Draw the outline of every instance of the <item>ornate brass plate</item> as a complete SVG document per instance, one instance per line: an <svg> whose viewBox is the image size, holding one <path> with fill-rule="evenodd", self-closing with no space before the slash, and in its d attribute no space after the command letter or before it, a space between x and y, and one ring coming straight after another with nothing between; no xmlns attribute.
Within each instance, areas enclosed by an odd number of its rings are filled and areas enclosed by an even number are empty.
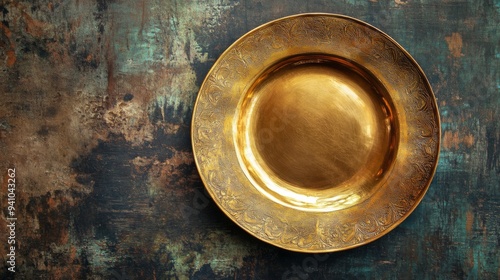
<svg viewBox="0 0 500 280"><path fill-rule="evenodd" d="M436 168L439 153L440 129L438 110L432 90L422 70L408 53L386 34L364 22L346 16L326 14L303 14L272 21L247 33L226 50L210 70L199 92L193 113L192 141L195 158L201 177L214 200L226 215L249 233L264 241L289 250L304 252L331 252L360 246L381 237L399 224L413 211L428 189Z"/></svg>

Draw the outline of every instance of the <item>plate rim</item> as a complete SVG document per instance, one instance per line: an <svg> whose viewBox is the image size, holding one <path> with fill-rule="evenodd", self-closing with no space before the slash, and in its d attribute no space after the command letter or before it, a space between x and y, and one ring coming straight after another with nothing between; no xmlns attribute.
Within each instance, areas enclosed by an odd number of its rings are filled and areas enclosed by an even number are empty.
<svg viewBox="0 0 500 280"><path fill-rule="evenodd" d="M193 113L191 123L191 140L194 160L201 179L209 194L223 213L227 216L235 223L251 235L267 243L290 251L310 253L320 253L340 251L355 248L372 242L384 236L395 228L408 218L421 202L429 188L436 172L439 160L441 144L441 122L436 97L428 80L423 70L413 57L397 42L391 37L376 27L359 19L346 15L327 13L301 13L280 18L267 22L256 27L247 32L231 44L218 58L207 73L203 82L199 89L193 109ZM227 55L231 51L249 37L260 30L270 27L277 23L304 17L322 17L340 19L365 27L371 30L381 36L395 46L409 61L412 67L416 68L419 76L431 99L431 104L436 131L434 131L433 136L436 141L433 155L433 166L427 172L428 179L418 194L418 197L414 198L411 205L405 211L403 215L398 218L388 226L370 238L356 242L352 244L340 247L310 248L306 247L288 246L274 239L265 238L251 229L241 224L240 217L236 217L225 208L224 201L220 201L209 181L203 173L203 167L201 166L199 157L201 153L196 146L196 119L202 97L202 90L207 86L209 78L214 72L221 62ZM260 227L260 231L265 230Z"/></svg>

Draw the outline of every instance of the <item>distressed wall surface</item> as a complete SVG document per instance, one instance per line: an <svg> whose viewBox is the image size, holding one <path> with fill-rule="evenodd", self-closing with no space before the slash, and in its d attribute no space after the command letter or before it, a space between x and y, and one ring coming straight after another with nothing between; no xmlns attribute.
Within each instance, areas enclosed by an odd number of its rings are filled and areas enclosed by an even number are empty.
<svg viewBox="0 0 500 280"><path fill-rule="evenodd" d="M217 0L65 1L17 1L1 0L0 5L0 182L1 187L0 244L0 276L22 279L335 279L499 279L500 185L500 2L496 0L432 0L300 1ZM365 21L385 31L409 51L427 74L438 100L442 121L442 146L438 170L429 191L415 212L397 228L379 240L356 249L333 254L311 255L288 252L263 243L247 234L231 222L206 195L194 164L190 144L190 120L195 97L204 77L219 55L240 36L263 23L280 17L303 12L325 12L345 14ZM16 273L8 272L8 168L16 168Z"/></svg>

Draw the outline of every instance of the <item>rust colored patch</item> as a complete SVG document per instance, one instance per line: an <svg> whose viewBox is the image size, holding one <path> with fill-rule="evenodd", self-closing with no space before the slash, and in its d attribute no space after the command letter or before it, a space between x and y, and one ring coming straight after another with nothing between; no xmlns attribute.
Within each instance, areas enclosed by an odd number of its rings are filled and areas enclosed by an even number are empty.
<svg viewBox="0 0 500 280"><path fill-rule="evenodd" d="M152 167L150 173L150 181L152 182L152 186L155 186L161 188L165 186L172 186L176 183L179 185L186 185L190 181L197 180L198 176L196 172L193 172L190 176L186 176L179 167L183 165L189 165L193 163L193 158L191 152L186 152L178 151L174 150L174 155L170 158L163 162L156 160L152 163ZM182 193L186 191L185 189L177 189L173 191Z"/></svg>
<svg viewBox="0 0 500 280"><path fill-rule="evenodd" d="M473 146L475 142L474 136L471 134L469 134L465 136L463 140L464 144L468 147L469 147L469 148Z"/></svg>
<svg viewBox="0 0 500 280"><path fill-rule="evenodd" d="M102 114L98 106L92 103L94 99L86 95L58 95L54 86L53 94L45 94L43 100L37 103L36 96L14 96L10 98L8 103L0 103L8 112L19 111L19 115L14 118L0 112L0 118L4 117L12 128L3 141L10 150L10 163L23 172L19 177L19 183L24 185L23 190L33 195L42 195L55 190L80 189L80 184L76 181L69 165L74 158L92 148L99 138L99 125L101 121L95 115ZM27 90L36 88L41 79L35 79L24 84ZM51 207L56 207L59 202L58 200L47 201ZM57 107L56 111L47 113L47 107ZM74 116L78 116L78 120L70 121ZM43 63L38 67L44 67Z"/></svg>
<svg viewBox="0 0 500 280"><path fill-rule="evenodd" d="M447 41L448 47L450 52L453 57L458 58L464 56L463 52L462 54L462 49L463 45L462 36L458 33L455 32L450 36L445 37L446 43Z"/></svg>
<svg viewBox="0 0 500 280"><path fill-rule="evenodd" d="M458 148L459 143L458 136L458 132L445 131L444 133L443 140L443 148L448 149L448 150L452 148Z"/></svg>
<svg viewBox="0 0 500 280"><path fill-rule="evenodd" d="M9 44L8 48L6 51L6 64L8 67L12 67L15 63L16 61L15 46L12 40L11 39L12 33L9 28L0 22L0 29L10 41ZM1 45L0 45L1 48L3 46Z"/></svg>
<svg viewBox="0 0 500 280"><path fill-rule="evenodd" d="M153 136L154 126L149 122L148 113L143 107L141 107L139 102L130 102L120 101L110 110L105 113L104 118L111 132L124 135L125 139L135 145L142 145L146 141L153 141Z"/></svg>
<svg viewBox="0 0 500 280"><path fill-rule="evenodd" d="M6 56L6 60L7 66L11 67L15 64L16 60L15 52L12 50L8 50Z"/></svg>
<svg viewBox="0 0 500 280"><path fill-rule="evenodd" d="M138 10L141 10L141 19L140 28L138 34L141 35L142 35L146 21L148 17L148 15L146 5L146 1L144 0L142 0L140 4L140 7L138 7Z"/></svg>
<svg viewBox="0 0 500 280"><path fill-rule="evenodd" d="M12 33L8 27L0 22L0 28L4 33L6 36L6 37L10 39L10 38L12 35Z"/></svg>
<svg viewBox="0 0 500 280"><path fill-rule="evenodd" d="M40 21L33 19L30 15L25 12L22 12L23 17L26 23L26 32L31 35L35 37L40 37L45 33L46 27L47 24L41 21Z"/></svg>
<svg viewBox="0 0 500 280"><path fill-rule="evenodd" d="M51 208L55 208L56 206L56 201L51 197L49 197L47 201L48 206Z"/></svg>
<svg viewBox="0 0 500 280"><path fill-rule="evenodd" d="M107 56L107 87L106 91L108 95L107 98L106 108L109 109L113 107L116 101L116 90L115 92L116 84L116 78L114 73L115 63L115 56L113 48L111 44L108 44L107 47L106 58Z"/></svg>
<svg viewBox="0 0 500 280"><path fill-rule="evenodd" d="M470 209L466 214L466 231L467 235L472 235L472 231L474 220L474 214Z"/></svg>
<svg viewBox="0 0 500 280"><path fill-rule="evenodd" d="M459 149L460 145L462 144L466 146L468 148L472 147L474 145L475 141L474 135L470 134L465 135L461 136L458 131L449 131L449 130L444 132L442 141L443 143L443 148L447 150L454 149Z"/></svg>
<svg viewBox="0 0 500 280"><path fill-rule="evenodd" d="M469 267L469 269L474 267L475 263L474 253L474 249L473 248L469 248L468 253L468 257L466 261L466 263Z"/></svg>

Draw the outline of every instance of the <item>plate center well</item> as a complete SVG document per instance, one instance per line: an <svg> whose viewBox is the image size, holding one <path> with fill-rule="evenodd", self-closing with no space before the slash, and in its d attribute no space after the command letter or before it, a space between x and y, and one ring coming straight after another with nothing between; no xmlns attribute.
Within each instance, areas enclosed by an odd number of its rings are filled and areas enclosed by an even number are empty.
<svg viewBox="0 0 500 280"><path fill-rule="evenodd" d="M312 209L333 209L344 208L369 196L376 188L378 182L390 165L394 156L395 131L394 120L391 107L379 85L371 81L355 66L345 61L313 56L289 59L277 65L261 76L250 89L242 102L240 115L237 128L245 134L237 141L244 168L256 187L274 200L290 206Z"/></svg>

